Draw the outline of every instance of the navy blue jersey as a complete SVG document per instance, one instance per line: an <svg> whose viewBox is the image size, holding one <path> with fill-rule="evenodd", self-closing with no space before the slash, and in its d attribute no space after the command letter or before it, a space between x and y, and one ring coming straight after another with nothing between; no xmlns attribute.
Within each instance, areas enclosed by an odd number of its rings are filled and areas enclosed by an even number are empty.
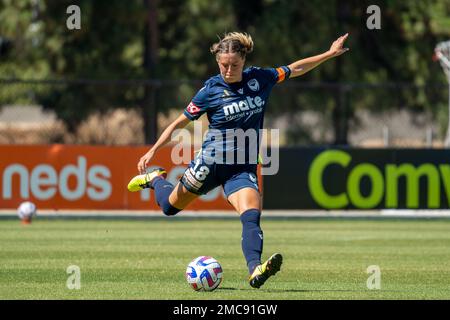
<svg viewBox="0 0 450 320"><path fill-rule="evenodd" d="M229 164L234 163L251 164L257 162L260 142L260 131L263 127L264 114L270 93L274 85L285 80L290 74L290 69L285 66L277 68L268 68L250 67L244 70L241 82L231 83L226 83L220 74L210 78L205 83L204 87L199 90L183 113L191 120L196 120L206 112L209 122L209 128L201 149L201 156L217 163L224 163ZM244 144L238 142L240 138L244 139ZM257 135L256 139L253 134Z"/></svg>

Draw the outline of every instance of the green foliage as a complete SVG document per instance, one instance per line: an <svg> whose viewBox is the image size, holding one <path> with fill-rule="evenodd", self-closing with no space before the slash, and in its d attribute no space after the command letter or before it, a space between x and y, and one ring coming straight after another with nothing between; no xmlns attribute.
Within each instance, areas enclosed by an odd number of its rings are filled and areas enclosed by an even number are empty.
<svg viewBox="0 0 450 320"><path fill-rule="evenodd" d="M76 3L81 9L81 30L69 30L66 25L66 19L70 16L66 12L67 7L75 2L66 1L38 1L32 6L29 1L4 1L4 7L1 12L2 27L0 34L12 38L14 42L13 52L0 67L1 78L47 79L45 78L70 80L77 79L103 80L125 78L134 78L144 75L139 60L142 54L142 26L143 14L142 5L132 0L124 10L123 1L95 1L83 0ZM32 100L56 112L58 116L68 124L69 129L74 130L79 123L94 111L105 111L111 108L136 104L138 86L129 92L130 88L111 85L98 86L87 83L63 84L58 85L20 86L15 90L7 85L1 87L0 95L2 104L19 100L31 90L33 91Z"/></svg>
<svg viewBox="0 0 450 320"><path fill-rule="evenodd" d="M272 66L285 65L302 58L324 52L336 38L346 32L350 33L347 45L351 50L343 56L328 62L302 77L289 81L293 84L331 82L352 84L398 82L421 86L433 83L445 83L445 77L439 65L431 60L435 44L450 37L450 3L446 0L412 1L327 0L294 1L284 0L218 1L198 0L157 0L158 51L151 77L166 80L187 80L183 86L166 86L156 94L156 102L159 112L177 108L181 110L200 86L201 82L187 82L193 79L204 80L217 73L217 64L209 51L210 45L226 32L238 30L250 33L255 41L255 50L247 59L247 65ZM67 79L145 79L149 74L144 68L144 33L147 14L144 0L54 1L0 0L0 36L10 38L14 45L11 54L0 58L0 73L2 78ZM111 108L141 105L145 95L144 86L101 85L90 83L54 86L0 86L0 105L7 103L36 101L53 110L73 128L94 111L105 111ZM400 90L396 95L367 90L361 93L358 87L352 87L344 103L346 121L355 120L355 110L368 109L380 111L400 106L420 112L426 110L432 111L440 122L444 123L447 97L444 89L436 97L429 95L426 88L415 90ZM312 109L325 115L333 126L338 126L336 115L338 92L334 90L302 90L279 86L274 91L269 112L279 114ZM68 30L66 26L66 8L73 3L81 7L82 30ZM373 3L381 7L381 30L370 30L366 27L367 7ZM295 132L293 126L293 136L303 136Z"/></svg>

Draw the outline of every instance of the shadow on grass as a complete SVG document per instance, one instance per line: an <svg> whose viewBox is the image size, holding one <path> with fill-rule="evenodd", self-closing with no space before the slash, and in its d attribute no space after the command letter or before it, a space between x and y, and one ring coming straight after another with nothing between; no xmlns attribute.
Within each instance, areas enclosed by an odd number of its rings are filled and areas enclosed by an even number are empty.
<svg viewBox="0 0 450 320"><path fill-rule="evenodd" d="M352 289L264 289L244 288L221 287L216 290L221 291L221 290L240 291L254 291L272 293L277 293L288 292L301 293L324 292L356 292L363 293L372 292L377 293L396 292L411 293L411 291L405 290L371 290L365 289L367 290L360 289L356 290Z"/></svg>
<svg viewBox="0 0 450 320"><path fill-rule="evenodd" d="M361 289L357 290L351 289L304 289L300 290L292 289L260 289L260 291L273 293L288 292L301 292L305 293L310 292L308 293L315 292L352 292L365 293L369 292L378 293L384 292L382 293L389 292L410 292L412 291L400 290L370 290L366 289L366 290Z"/></svg>

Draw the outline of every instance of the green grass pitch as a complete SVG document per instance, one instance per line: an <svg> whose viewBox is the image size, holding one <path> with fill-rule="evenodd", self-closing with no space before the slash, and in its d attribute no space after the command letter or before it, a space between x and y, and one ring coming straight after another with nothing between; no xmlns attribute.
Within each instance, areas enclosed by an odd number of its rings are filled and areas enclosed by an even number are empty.
<svg viewBox="0 0 450 320"><path fill-rule="evenodd" d="M157 220L70 220L36 219L32 225L24 226L17 220L0 220L0 299L268 299L272 300L329 299L450 299L450 220L343 220L333 219L261 220L265 238L263 259L275 252L283 253L284 261L281 271L258 290L248 286L246 265L241 249L241 224L238 218L223 220L206 219L186 220L177 217ZM183 278L187 264L194 258L201 255L211 255L220 261L224 271L224 281L215 292L194 292ZM370 265L378 265L381 272L381 290L369 290L366 283L371 274L366 273ZM70 275L66 271L69 265L77 265L81 272L81 289L69 290L66 284Z"/></svg>

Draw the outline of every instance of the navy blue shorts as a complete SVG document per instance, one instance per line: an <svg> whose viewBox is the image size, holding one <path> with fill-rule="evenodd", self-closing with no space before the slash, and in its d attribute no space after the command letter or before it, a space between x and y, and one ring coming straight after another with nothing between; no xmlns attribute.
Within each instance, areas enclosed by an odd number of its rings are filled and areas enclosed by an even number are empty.
<svg viewBox="0 0 450 320"><path fill-rule="evenodd" d="M243 188L249 187L259 191L257 172L257 164L235 164L231 165L227 164L218 164L214 163L210 164L206 163L199 157L191 162L180 180L187 190L195 194L202 195L221 185L227 198L233 193Z"/></svg>

